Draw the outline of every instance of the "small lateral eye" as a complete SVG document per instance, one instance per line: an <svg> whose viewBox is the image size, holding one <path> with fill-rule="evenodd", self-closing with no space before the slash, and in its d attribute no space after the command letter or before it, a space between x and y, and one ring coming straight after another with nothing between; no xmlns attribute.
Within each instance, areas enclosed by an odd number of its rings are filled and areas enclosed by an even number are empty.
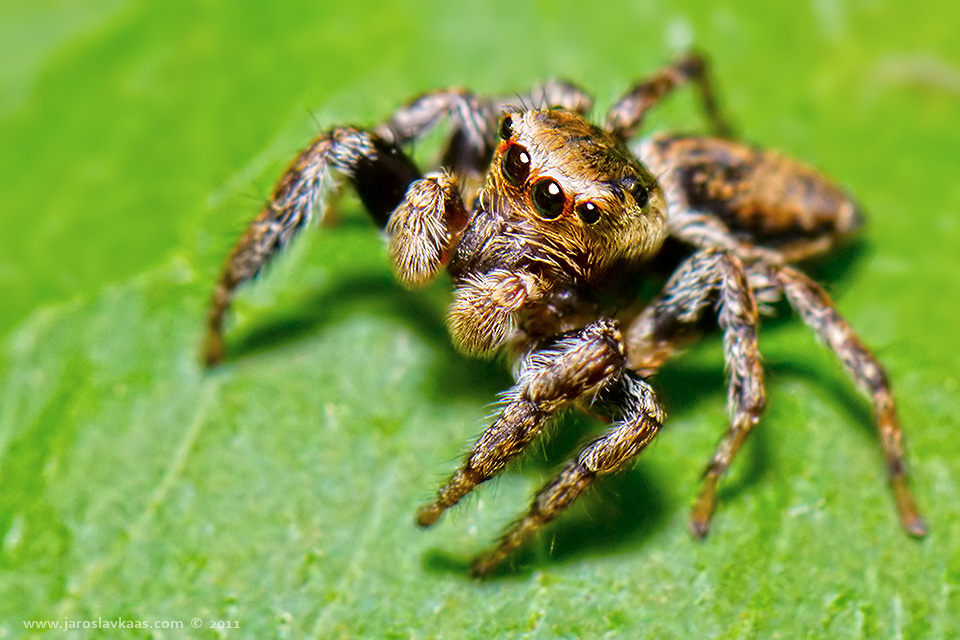
<svg viewBox="0 0 960 640"><path fill-rule="evenodd" d="M514 186L519 186L524 183L528 176L530 171L530 157L527 151L523 146L516 144L512 144L507 148L502 157L501 167L504 178Z"/></svg>
<svg viewBox="0 0 960 640"><path fill-rule="evenodd" d="M646 205L649 200L649 192L646 187L638 183L638 188L632 192L635 200L638 206L642 208Z"/></svg>
<svg viewBox="0 0 960 640"><path fill-rule="evenodd" d="M636 202L637 206L642 207L646 205L649 199L649 192L645 186L635 177L631 176L627 176L620 180L621 185L624 189L632 194Z"/></svg>
<svg viewBox="0 0 960 640"><path fill-rule="evenodd" d="M600 218L600 208L592 202L586 201L577 205L576 210L577 215L585 224L592 225L598 222Z"/></svg>
<svg viewBox="0 0 960 640"><path fill-rule="evenodd" d="M510 139L513 135L512 117L508 114L503 117L500 122L499 133L501 139L506 140Z"/></svg>
<svg viewBox="0 0 960 640"><path fill-rule="evenodd" d="M566 199L562 189L557 181L551 178L545 178L536 182L533 187L531 195L534 206L541 217L550 220L557 218L563 211Z"/></svg>

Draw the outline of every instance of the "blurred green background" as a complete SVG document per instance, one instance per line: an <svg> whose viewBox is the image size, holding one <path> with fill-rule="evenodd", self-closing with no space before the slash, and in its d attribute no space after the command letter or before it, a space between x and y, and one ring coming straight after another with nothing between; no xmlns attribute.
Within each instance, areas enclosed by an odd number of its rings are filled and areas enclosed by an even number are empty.
<svg viewBox="0 0 960 640"><path fill-rule="evenodd" d="M24 619L204 620L201 631L126 631L122 637L356 637L943 638L960 636L960 464L957 315L960 190L960 14L949 3L875 1L721 4L708 1L612 3L285 2L36 0L0 7L0 637L25 635ZM546 77L567 77L593 90L601 110L631 83L693 45L709 53L724 106L742 136L816 164L857 195L871 215L864 239L851 254L819 270L844 312L888 367L898 392L916 493L932 527L928 539L912 542L899 529L867 407L798 321L769 321L760 341L769 374L769 411L726 482L713 532L702 544L687 534L688 506L725 420L722 357L715 337L678 359L654 380L672 414L668 426L634 469L606 482L530 546L501 578L480 584L466 578L466 562L527 506L528 496L597 424L571 416L552 439L427 532L415 529L412 516L483 426L496 393L511 383L503 366L462 358L449 345L442 322L449 283L408 295L393 284L383 246L351 196L342 201L339 226L314 230L238 301L229 337L232 360L215 373L202 372L196 359L207 298L221 262L292 156L321 130L338 123L373 124L416 92L454 84L485 92L519 91ZM650 130L703 127L694 97L683 92L653 114ZM205 627L215 620L235 621L241 628L218 632Z"/></svg>

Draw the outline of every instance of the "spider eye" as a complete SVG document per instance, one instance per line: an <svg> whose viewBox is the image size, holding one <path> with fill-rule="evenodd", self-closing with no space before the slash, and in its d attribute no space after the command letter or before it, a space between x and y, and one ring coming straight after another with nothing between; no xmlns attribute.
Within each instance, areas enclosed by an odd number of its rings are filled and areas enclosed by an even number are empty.
<svg viewBox="0 0 960 640"><path fill-rule="evenodd" d="M621 186L627 191L632 194L636 202L637 206L642 207L646 205L649 199L649 191L636 177L628 176L621 179Z"/></svg>
<svg viewBox="0 0 960 640"><path fill-rule="evenodd" d="M545 219L550 220L557 218L563 211L565 203L565 196L562 189L557 181L551 178L545 178L538 181L533 187L531 196L534 206L541 217Z"/></svg>
<svg viewBox="0 0 960 640"><path fill-rule="evenodd" d="M638 206L642 208L646 205L649 200L649 191L643 185L639 185L637 189L632 192L635 200Z"/></svg>
<svg viewBox="0 0 960 640"><path fill-rule="evenodd" d="M510 115L505 115L501 120L500 124L499 133L501 139L506 140L510 139L513 135L512 119Z"/></svg>
<svg viewBox="0 0 960 640"><path fill-rule="evenodd" d="M530 157L526 149L520 145L514 144L509 146L503 154L501 166L502 172L506 180L511 184L515 186L519 186L524 183L528 176L530 171Z"/></svg>
<svg viewBox="0 0 960 640"><path fill-rule="evenodd" d="M592 202L586 201L577 205L576 210L577 215L585 224L592 225L598 222L600 218L600 208Z"/></svg>

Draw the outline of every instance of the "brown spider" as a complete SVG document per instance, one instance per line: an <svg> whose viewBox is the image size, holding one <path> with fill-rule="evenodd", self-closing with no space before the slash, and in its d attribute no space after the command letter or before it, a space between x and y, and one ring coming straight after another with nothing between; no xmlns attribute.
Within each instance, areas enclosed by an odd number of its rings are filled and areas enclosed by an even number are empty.
<svg viewBox="0 0 960 640"><path fill-rule="evenodd" d="M791 159L729 139L700 56L689 55L639 83L613 105L602 128L584 120L592 100L569 83L547 83L525 96L487 100L461 90L442 90L421 95L373 130L342 126L320 136L288 167L265 210L253 221L228 258L211 307L204 357L210 365L223 359L223 320L235 288L256 275L309 221L325 192L336 188L338 177L347 178L375 221L385 229L396 274L405 287L423 286L446 267L456 287L448 319L454 343L464 352L484 356L506 351L516 362L516 384L504 393L499 414L431 503L420 510L417 522L428 527L476 486L500 473L563 408L577 404L613 421L606 433L583 448L536 496L528 513L508 528L498 546L475 562L473 572L486 575L532 534L567 508L599 476L621 470L656 436L666 416L647 378L695 334L703 315L715 309L724 344L730 424L708 466L693 508L691 528L698 537L706 535L716 500L716 485L765 409L763 371L757 346L758 312L782 297L835 355L872 404L901 521L908 532L921 537L927 530L907 486L901 435L891 390L884 371L818 285L790 264L824 252L859 229L863 220L855 203L822 175ZM658 135L627 146L649 108L678 86L694 82L719 137ZM423 175L403 149L448 118L454 129L439 171ZM622 311L637 294L637 278L650 277L666 243L683 248L681 259L660 294L634 315Z"/></svg>

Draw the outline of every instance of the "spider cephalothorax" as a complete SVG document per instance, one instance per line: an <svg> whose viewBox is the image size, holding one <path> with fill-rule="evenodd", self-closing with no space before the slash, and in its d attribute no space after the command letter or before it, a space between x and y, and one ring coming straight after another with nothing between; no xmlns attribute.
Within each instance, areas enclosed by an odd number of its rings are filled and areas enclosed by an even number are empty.
<svg viewBox="0 0 960 640"><path fill-rule="evenodd" d="M493 353L511 334L521 316L529 316L560 292L583 298L586 291L601 289L612 266L643 259L660 247L666 234L666 206L660 186L621 141L572 112L561 109L527 111L505 115L499 125L500 141L468 227L464 230L448 268L458 287L449 318L454 341L466 352ZM560 317L561 325L537 329L531 339L546 338L571 328ZM504 299L502 304L491 305L491 290L495 299Z"/></svg>
<svg viewBox="0 0 960 640"><path fill-rule="evenodd" d="M531 228L527 239L542 246L547 261L556 264L571 277L590 282L602 280L609 265L621 260L638 261L659 249L666 234L666 204L658 182L626 147L625 143L602 129L588 123L580 115L561 109L528 111L504 116L500 135L506 134L493 161L487 183L480 197L480 208L519 222Z"/></svg>
<svg viewBox="0 0 960 640"><path fill-rule="evenodd" d="M212 365L223 357L223 320L235 288L252 277L307 223L328 187L347 177L375 221L385 229L396 274L408 288L424 285L446 268L456 288L447 319L454 342L462 351L482 355L504 352L516 360L516 384L504 393L501 411L433 501L419 512L418 522L426 527L478 485L496 475L534 439L557 413L575 403L612 421L608 431L586 446L537 495L527 515L509 528L499 545L474 564L476 574L486 574L533 533L564 510L598 477L622 469L651 441L666 417L647 378L699 330L705 315L713 312L723 336L728 378L729 426L708 466L693 509L692 530L705 535L716 503L716 485L764 410L765 396L757 339L758 310L781 298L814 330L872 402L901 521L910 534L924 535L926 528L907 487L900 431L887 376L821 288L790 264L824 252L858 229L863 219L856 204L822 175L794 160L732 140L716 108L702 58L690 55L636 85L609 110L603 128L585 120L591 99L575 86L551 82L522 97L484 100L462 90L444 90L421 95L373 130L339 127L317 138L288 168L269 203L234 248L223 271L210 312L205 357ZM667 93L683 83L696 82L719 137L659 135L627 147L649 108ZM667 240L686 249L660 293L631 315L637 282ZM454 125L441 170L424 175L403 150L447 117Z"/></svg>

